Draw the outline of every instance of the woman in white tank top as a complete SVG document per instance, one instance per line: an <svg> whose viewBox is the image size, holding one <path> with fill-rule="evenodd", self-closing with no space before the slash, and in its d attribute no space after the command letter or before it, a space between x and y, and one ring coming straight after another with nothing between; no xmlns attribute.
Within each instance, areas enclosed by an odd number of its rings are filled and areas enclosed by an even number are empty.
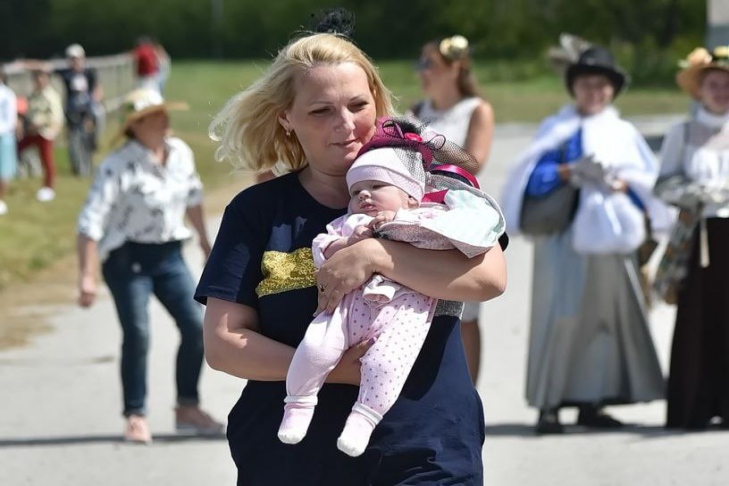
<svg viewBox="0 0 729 486"><path fill-rule="evenodd" d="M462 147L479 161L479 170L483 168L488 158L491 146L494 126L494 117L491 105L479 95L476 79L471 70L471 61L467 39L459 35L428 42L423 46L418 65L422 89L427 98L412 107L409 114L427 124L436 132ZM479 302L469 302L465 304L462 320L462 336L472 380L476 384L480 366L480 331L478 326Z"/></svg>

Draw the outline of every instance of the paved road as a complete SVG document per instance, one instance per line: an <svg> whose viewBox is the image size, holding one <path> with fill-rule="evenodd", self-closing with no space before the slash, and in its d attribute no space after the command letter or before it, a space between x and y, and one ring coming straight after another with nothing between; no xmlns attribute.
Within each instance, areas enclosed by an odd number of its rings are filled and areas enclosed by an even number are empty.
<svg viewBox="0 0 729 486"><path fill-rule="evenodd" d="M103 295L97 306L86 311L70 306L50 309L53 332L37 337L30 346L0 353L0 398L0 486L97 486L174 484L178 486L235 484L235 472L224 440L203 440L180 438L173 433L173 356L178 338L172 323L158 304L153 306L153 338L150 368L150 422L156 440L151 446L134 446L121 443L120 392L117 378L119 329L110 299ZM504 296L483 306L483 374L478 386L484 400L488 435L484 450L486 484L502 486L573 486L678 485L723 486L729 484L728 433L668 433L661 428L665 408L662 402L611 409L615 415L633 425L619 432L594 434L573 426L564 437L537 437L531 432L536 413L527 408L523 399L531 271L531 247L526 241L514 238L508 251L509 287ZM528 141L534 127L512 126L499 127L491 163L480 179L488 190L497 194L509 162ZM207 369L202 379L203 406L222 419L239 394L244 382ZM652 329L664 368L667 362L673 315L671 307L657 307L651 315ZM201 257L191 244L186 253L194 269L201 269ZM641 127L652 134L662 131L664 124L641 119ZM568 423L576 417L571 410L562 413Z"/></svg>

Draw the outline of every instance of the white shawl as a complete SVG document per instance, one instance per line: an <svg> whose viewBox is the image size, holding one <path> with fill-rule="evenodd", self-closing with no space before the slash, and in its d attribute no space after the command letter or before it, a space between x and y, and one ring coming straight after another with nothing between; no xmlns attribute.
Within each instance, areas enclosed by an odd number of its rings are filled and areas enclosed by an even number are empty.
<svg viewBox="0 0 729 486"><path fill-rule="evenodd" d="M508 175L501 198L501 205L507 224L507 232L512 235L520 234L520 216L524 194L529 179L538 161L545 152L557 149L582 126L583 154L594 154L595 160L601 162L606 168L628 184L645 205L651 220L653 231L664 232L669 229L673 219L667 207L652 195L652 190L658 174L658 162L642 136L633 125L621 119L616 109L610 106L598 114L587 117L580 116L573 104L564 107L555 115L548 118L541 124L534 141L526 151L520 155ZM587 186L580 191L580 204L595 191L600 189Z"/></svg>

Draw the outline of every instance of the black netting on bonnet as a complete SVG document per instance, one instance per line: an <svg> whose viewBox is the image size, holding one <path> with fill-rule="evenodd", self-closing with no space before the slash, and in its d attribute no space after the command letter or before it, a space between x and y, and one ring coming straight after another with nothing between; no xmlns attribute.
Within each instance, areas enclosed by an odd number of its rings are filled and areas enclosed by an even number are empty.
<svg viewBox="0 0 729 486"><path fill-rule="evenodd" d="M477 180L471 175L478 170L479 165L476 159L459 146L445 139L445 137L428 129L426 125L417 123L405 118L387 118L378 122L374 137L360 150L359 155L378 148L393 148L410 172L417 178L425 181L428 191L452 189L464 189L481 194Z"/></svg>

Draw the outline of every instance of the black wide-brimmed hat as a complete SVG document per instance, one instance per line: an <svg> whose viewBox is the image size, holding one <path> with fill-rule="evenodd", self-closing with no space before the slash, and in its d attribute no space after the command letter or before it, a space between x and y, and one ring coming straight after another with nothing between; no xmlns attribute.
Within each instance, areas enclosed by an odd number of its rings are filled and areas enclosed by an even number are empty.
<svg viewBox="0 0 729 486"><path fill-rule="evenodd" d="M615 91L614 98L620 93L629 82L629 76L622 68L618 66L612 54L605 48L598 46L593 46L588 48L582 53L577 61L569 65L566 71L566 76L565 80L568 91L573 95L573 87L575 79L582 75L593 75L597 74L606 76L610 81Z"/></svg>

